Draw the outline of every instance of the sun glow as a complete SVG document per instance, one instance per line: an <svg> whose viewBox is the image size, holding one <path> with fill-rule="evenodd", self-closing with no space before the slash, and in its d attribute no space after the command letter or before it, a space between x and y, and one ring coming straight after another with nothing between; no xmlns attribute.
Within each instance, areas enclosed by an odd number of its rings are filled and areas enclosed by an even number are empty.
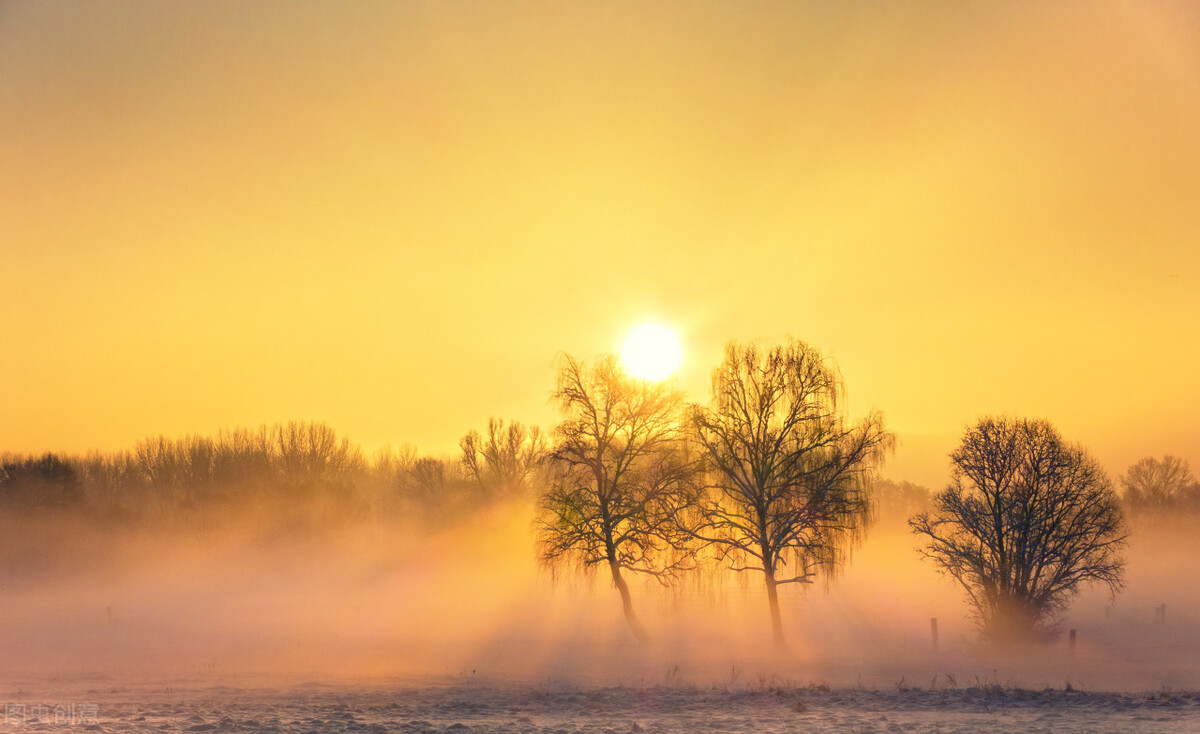
<svg viewBox="0 0 1200 734"><path fill-rule="evenodd" d="M667 378L678 368L682 357L682 350L680 342L674 331L664 325L653 323L646 323L635 328L628 334L622 346L621 355L624 366L633 375L641 379L658 381Z"/></svg>

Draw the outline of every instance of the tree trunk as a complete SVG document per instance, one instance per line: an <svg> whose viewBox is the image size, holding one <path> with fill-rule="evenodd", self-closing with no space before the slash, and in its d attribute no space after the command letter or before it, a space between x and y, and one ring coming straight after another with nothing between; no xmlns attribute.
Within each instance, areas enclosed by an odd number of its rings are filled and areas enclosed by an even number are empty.
<svg viewBox="0 0 1200 734"><path fill-rule="evenodd" d="M764 571L771 617L774 640L777 647L782 648L785 646L781 616L779 605L777 587L774 570L770 569Z"/></svg>
<svg viewBox="0 0 1200 734"><path fill-rule="evenodd" d="M635 636L639 642L644 643L648 640L648 636L634 612L628 584L622 576L620 570L620 565L614 561L610 561L610 568L614 584L617 588L621 596L625 618Z"/></svg>

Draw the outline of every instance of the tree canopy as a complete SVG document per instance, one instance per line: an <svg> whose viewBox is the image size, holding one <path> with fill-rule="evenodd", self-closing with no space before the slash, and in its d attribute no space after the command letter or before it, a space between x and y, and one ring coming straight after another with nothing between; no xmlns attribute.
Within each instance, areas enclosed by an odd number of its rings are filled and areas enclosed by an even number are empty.
<svg viewBox="0 0 1200 734"><path fill-rule="evenodd" d="M843 385L840 376L817 350L798 340L764 349L752 344L728 343L722 364L714 371L711 406L696 406L692 413L693 431L708 465L707 492L698 504L699 518L690 532L716 551L717 557L735 571L761 571L767 588L773 632L778 644L784 641L776 587L783 584L809 582L819 573L832 574L844 559L847 549L862 536L870 517L869 478L893 444L894 436L885 430L882 415L873 412L857 423L848 422L841 410Z"/></svg>
<svg viewBox="0 0 1200 734"><path fill-rule="evenodd" d="M950 484L935 496L933 510L916 515L910 522L912 530L927 542L920 552L964 587L982 632L990 640L1001 642L1045 638L1055 632L1055 620L1084 584L1097 583L1108 587L1113 594L1122 588L1123 564L1121 551L1126 535L1121 508L1108 478L1095 460L1081 447L1068 444L1048 421L988 417L966 431L958 448L951 453L952 470Z"/></svg>
<svg viewBox="0 0 1200 734"><path fill-rule="evenodd" d="M548 485L539 503L539 552L542 563L552 567L568 561L587 569L605 565L621 597L628 624L641 639L646 636L633 610L626 572L648 575L667 583L694 562L687 550L688 538L680 532L678 518L691 501L690 477L693 470L680 420L681 398L665 384L633 379L625 374L613 356L603 356L590 366L570 357L563 358L554 397L565 417L556 429L549 459Z"/></svg>

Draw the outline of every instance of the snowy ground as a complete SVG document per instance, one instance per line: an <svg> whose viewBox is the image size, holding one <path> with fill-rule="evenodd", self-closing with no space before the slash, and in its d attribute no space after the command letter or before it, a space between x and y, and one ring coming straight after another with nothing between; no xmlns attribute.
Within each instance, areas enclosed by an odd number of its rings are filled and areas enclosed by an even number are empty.
<svg viewBox="0 0 1200 734"><path fill-rule="evenodd" d="M806 688L739 689L674 687L618 687L580 688L560 682L526 686L478 683L362 685L302 683L269 687L238 687L182 680L127 686L102 679L87 681L4 681L0 694L5 704L5 731L194 732L256 732L264 734L291 732L518 732L524 734L559 734L625 732L1070 732L1200 732L1200 693L1158 692L1139 694L1052 690L1036 691L995 687L937 690L877 690Z"/></svg>

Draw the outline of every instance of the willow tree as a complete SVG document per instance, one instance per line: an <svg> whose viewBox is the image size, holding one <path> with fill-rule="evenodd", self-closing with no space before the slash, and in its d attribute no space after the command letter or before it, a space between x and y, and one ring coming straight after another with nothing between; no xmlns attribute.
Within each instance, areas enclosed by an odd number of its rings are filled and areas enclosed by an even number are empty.
<svg viewBox="0 0 1200 734"><path fill-rule="evenodd" d="M984 637L995 642L1021 641L1049 637L1055 630L1055 618L1086 583L1099 583L1114 593L1122 587L1123 563L1121 552L1126 533L1119 501L1103 469L1083 448L1067 443L1048 421L986 418L966 431L959 447L951 454L952 470L950 485L935 496L933 510L916 515L909 523L914 533L928 541L921 553L963 586Z"/></svg>
<svg viewBox="0 0 1200 734"><path fill-rule="evenodd" d="M848 549L861 538L870 517L869 479L895 441L876 411L856 423L842 415L843 382L835 369L815 348L794 339L787 344L761 348L752 344L728 343L721 365L714 371L711 406L694 406L691 423L709 466L707 486L693 535L709 545L732 570L760 572L765 581L774 638L780 646L784 640L778 597L779 585L810 582L821 573L832 574L843 562Z"/></svg>
<svg viewBox="0 0 1200 734"><path fill-rule="evenodd" d="M667 585L692 564L687 548L688 538L680 529L679 517L692 501L693 462L689 461L679 395L665 385L627 377L613 356L604 356L590 366L570 357L563 357L554 398L565 417L556 429L548 461L548 487L539 502L537 523L540 562L553 568L565 563L589 570L605 567L621 597L625 619L640 641L647 637L634 611L626 573L649 576Z"/></svg>

